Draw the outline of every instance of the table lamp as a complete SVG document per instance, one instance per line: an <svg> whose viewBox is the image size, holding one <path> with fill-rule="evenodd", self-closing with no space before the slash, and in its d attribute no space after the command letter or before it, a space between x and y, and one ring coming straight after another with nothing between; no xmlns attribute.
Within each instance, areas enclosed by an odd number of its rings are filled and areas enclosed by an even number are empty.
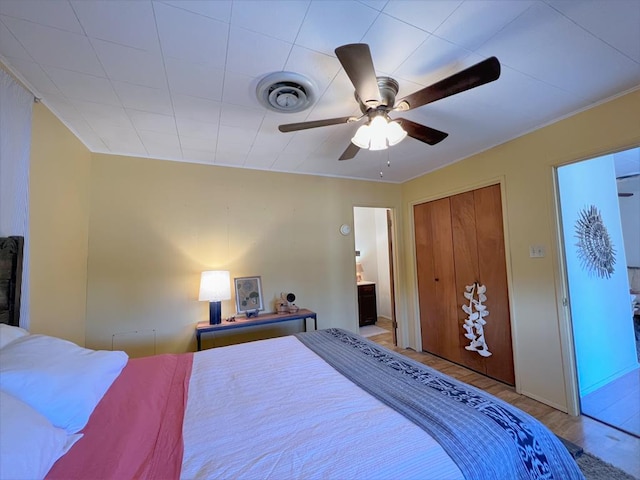
<svg viewBox="0 0 640 480"><path fill-rule="evenodd" d="M210 324L221 324L221 301L231 299L230 279L230 275L229 271L204 271L201 275L199 298L200 301L210 301Z"/></svg>
<svg viewBox="0 0 640 480"><path fill-rule="evenodd" d="M357 282L361 282L363 278L363 268L360 262L356 263L356 270Z"/></svg>

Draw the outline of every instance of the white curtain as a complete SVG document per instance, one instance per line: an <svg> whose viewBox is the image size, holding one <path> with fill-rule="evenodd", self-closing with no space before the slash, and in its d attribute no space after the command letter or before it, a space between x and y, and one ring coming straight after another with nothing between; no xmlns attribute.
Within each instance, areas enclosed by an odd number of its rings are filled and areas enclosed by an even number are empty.
<svg viewBox="0 0 640 480"><path fill-rule="evenodd" d="M24 248L20 319L20 325L24 328L29 328L29 203L29 173L33 95L16 82L9 74L0 67L0 236L23 236L25 240Z"/></svg>

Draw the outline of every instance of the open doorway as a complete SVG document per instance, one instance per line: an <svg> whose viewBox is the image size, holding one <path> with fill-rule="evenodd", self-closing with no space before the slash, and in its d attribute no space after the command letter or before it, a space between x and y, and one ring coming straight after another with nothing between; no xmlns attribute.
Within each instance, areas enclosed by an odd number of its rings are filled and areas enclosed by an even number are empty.
<svg viewBox="0 0 640 480"><path fill-rule="evenodd" d="M397 325L395 316L393 248L393 226L392 211L386 208L354 207L355 264L357 279L359 326L359 333L367 338L392 333L393 344L397 346Z"/></svg>
<svg viewBox="0 0 640 480"><path fill-rule="evenodd" d="M559 167L557 173L562 238L569 311L571 320L581 413L640 437L640 345L636 325L640 312L635 311L637 299L634 282L634 273L640 265L640 175L640 148Z"/></svg>

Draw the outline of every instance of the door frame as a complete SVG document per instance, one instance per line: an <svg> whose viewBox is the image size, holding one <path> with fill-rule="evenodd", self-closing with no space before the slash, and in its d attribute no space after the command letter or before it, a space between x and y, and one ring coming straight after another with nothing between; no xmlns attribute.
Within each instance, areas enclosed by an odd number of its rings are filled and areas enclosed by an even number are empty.
<svg viewBox="0 0 640 480"><path fill-rule="evenodd" d="M392 339L394 347L398 345L398 325L396 317L395 294L395 263L393 259L395 252L395 245L393 232L395 223L391 209L386 209L387 231L388 256L389 260L389 277L390 285L391 309L392 331Z"/></svg>
<svg viewBox="0 0 640 480"><path fill-rule="evenodd" d="M412 282L410 298L407 299L412 303L414 313L410 324L406 328L413 328L413 345L417 351L422 352L419 299L417 287L417 256L415 242L415 229L414 206L420 204L475 190L481 188L498 184L500 188L502 211L502 216L507 284L512 347L515 389L516 393L521 394L519 366L517 354L518 332L514 327L514 316L513 281L511 263L511 243L509 237L508 211L505 174L471 183L443 192L422 197L408 204L407 218L408 219L412 261L407 263L408 273Z"/></svg>
<svg viewBox="0 0 640 480"><path fill-rule="evenodd" d="M398 321L397 312L398 299L397 297L398 293L395 286L398 285L399 273L397 251L398 239L396 207L373 205L358 205L354 204L351 210L353 219L353 213L355 208L366 208L386 210L387 226L387 241L389 252L389 265L390 275L389 279L390 285L390 296L393 331L393 337L394 345L398 345L398 338L403 339L403 346L408 343L404 341L405 329L402 323ZM355 227L354 229L353 241L355 250ZM389 229L389 218L391 221L391 226ZM357 297L353 299L357 304ZM355 271L355 259L354 261L354 273ZM356 223L352 220L353 226Z"/></svg>
<svg viewBox="0 0 640 480"><path fill-rule="evenodd" d="M558 314L562 361L565 374L565 392L568 414L575 416L580 415L580 399L578 385L577 367L575 355L575 346L572 327L573 323L570 306L569 289L562 218L561 213L560 188L557 169L568 164L552 166L552 180L554 200L553 205L553 215L556 245L556 249L558 257L556 273L558 277L557 285L556 306Z"/></svg>

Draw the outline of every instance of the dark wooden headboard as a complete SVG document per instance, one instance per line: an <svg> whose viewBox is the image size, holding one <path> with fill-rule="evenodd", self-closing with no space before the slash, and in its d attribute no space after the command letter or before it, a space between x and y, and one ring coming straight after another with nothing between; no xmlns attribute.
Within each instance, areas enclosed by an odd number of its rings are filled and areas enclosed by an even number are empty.
<svg viewBox="0 0 640 480"><path fill-rule="evenodd" d="M12 236L10 237L0 237L0 323L8 324L14 326L19 326L20 304L24 237L18 236Z"/></svg>

